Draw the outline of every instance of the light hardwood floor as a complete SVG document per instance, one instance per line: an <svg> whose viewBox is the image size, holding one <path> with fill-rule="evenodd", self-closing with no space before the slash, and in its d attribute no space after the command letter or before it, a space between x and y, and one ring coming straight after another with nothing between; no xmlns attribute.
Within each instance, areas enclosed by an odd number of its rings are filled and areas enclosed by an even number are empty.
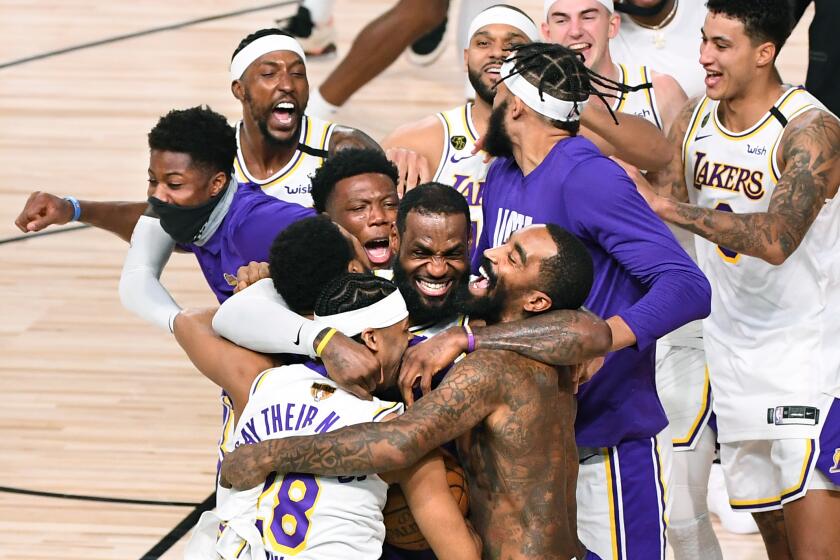
<svg viewBox="0 0 840 560"><path fill-rule="evenodd" d="M117 283L126 244L100 231L85 230L0 244L0 385L4 399L0 412L0 485L52 492L182 502L202 502L212 491L220 413L217 388L194 371L171 337L145 324L119 306ZM37 189L84 198L137 200L145 197L146 133L160 115L172 108L205 103L235 120L240 110L228 89L227 66L232 50L243 36L294 10L286 6L156 33L0 69L0 241L20 234L12 223L30 191ZM190 507L140 506L37 497L0 492L0 558L17 560L62 557L68 559L139 558L191 511ZM197 0L189 2L68 0L63 2L0 0L0 64L77 44L264 4L253 0ZM378 139L392 127L460 103L464 77L451 49L430 69L418 69L401 60L351 100L335 120L365 129ZM191 256L175 255L163 277L178 301L187 306L210 305L214 302ZM343 55L359 28L391 4L372 0L337 1L339 49ZM802 82L807 58L807 38L802 24L782 56L781 67L788 81ZM748 559L765 557L757 538L721 534L729 558ZM312 85L320 83L334 63L311 62L309 70ZM540 14L540 0L520 2L535 17ZM163 557L181 557L183 541Z"/></svg>

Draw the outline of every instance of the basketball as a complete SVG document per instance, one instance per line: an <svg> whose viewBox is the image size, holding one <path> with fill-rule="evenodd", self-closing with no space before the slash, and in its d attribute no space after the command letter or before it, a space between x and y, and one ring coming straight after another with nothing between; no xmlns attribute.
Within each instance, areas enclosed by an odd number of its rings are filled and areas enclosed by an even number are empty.
<svg viewBox="0 0 840 560"><path fill-rule="evenodd" d="M430 548L415 521L399 485L392 485L388 491L386 504L383 513L386 530L385 542L399 548L409 550L424 550ZM462 513L466 516L469 509L469 497L464 472L456 459L449 454L444 452L443 454L447 480L450 490Z"/></svg>

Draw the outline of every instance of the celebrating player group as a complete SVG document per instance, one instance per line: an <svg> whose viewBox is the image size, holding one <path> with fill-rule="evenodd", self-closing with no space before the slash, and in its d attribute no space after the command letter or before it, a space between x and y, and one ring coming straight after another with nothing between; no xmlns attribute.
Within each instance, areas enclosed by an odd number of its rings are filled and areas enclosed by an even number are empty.
<svg viewBox="0 0 840 560"><path fill-rule="evenodd" d="M295 36L274 27L248 34L234 50L229 64L232 93L243 107L235 126L206 106L171 110L149 132L148 200L135 202L83 201L36 191L15 222L25 232L79 220L130 240L118 292L127 309L173 335L198 370L220 387L223 407L215 508L201 516L185 552L188 559L665 559L669 543L677 560L722 559L706 502L710 469L720 460L732 515L753 516L771 559L840 559L840 216L840 122L813 94L783 81L774 63L795 23L787 0L547 0L535 20L515 5L497 4L480 11L470 22L463 64L475 99L394 130L379 143L360 130L334 124L308 112L307 52ZM193 252L219 307L182 310L159 278L174 250Z"/></svg>

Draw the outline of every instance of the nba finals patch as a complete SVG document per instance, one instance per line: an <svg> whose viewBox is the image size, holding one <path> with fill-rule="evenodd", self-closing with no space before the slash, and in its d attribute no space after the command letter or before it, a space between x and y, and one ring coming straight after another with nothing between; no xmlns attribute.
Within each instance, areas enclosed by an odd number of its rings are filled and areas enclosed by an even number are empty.
<svg viewBox="0 0 840 560"><path fill-rule="evenodd" d="M450 142L453 147L457 150L462 150L466 146L467 140L465 136L462 135L459 135L451 137Z"/></svg>
<svg viewBox="0 0 840 560"><path fill-rule="evenodd" d="M335 390L333 386L325 384L317 383L313 383L310 389L311 394L315 401L319 402L326 399L330 397L334 394Z"/></svg>
<svg viewBox="0 0 840 560"><path fill-rule="evenodd" d="M706 113L701 122L701 128L705 127L707 124L709 120L711 112L707 112L709 113Z"/></svg>

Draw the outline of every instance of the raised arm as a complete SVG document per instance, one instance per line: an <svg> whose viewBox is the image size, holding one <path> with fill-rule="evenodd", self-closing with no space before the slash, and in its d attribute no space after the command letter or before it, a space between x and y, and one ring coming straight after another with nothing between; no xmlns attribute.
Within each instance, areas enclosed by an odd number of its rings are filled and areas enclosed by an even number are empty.
<svg viewBox="0 0 840 560"><path fill-rule="evenodd" d="M535 360L552 365L567 365L578 364L607 353L611 344L611 331L607 323L588 311L583 310L557 310L523 320L472 328L476 349L512 351ZM421 390L425 393L431 390L431 377L450 364L461 354L468 350L468 338L464 327L452 327L425 341L408 349L402 363L400 377L400 388L407 403L413 402L412 388L420 378Z"/></svg>
<svg viewBox="0 0 840 560"><path fill-rule="evenodd" d="M581 115L582 135L593 141L605 155L615 156L640 168L650 170L662 169L670 162L672 155L668 148L668 142L664 135L656 126L644 119L635 115L623 113L614 114L619 122L618 126L607 109L598 100L587 104Z"/></svg>
<svg viewBox="0 0 840 560"><path fill-rule="evenodd" d="M779 163L782 174L770 199L767 211L741 214L705 208L656 196L649 200L654 211L663 219L733 251L762 259L773 265L780 265L796 250L825 202L835 196L840 182L840 125L835 117L821 110L812 110L792 120L784 132L779 149Z"/></svg>
<svg viewBox="0 0 840 560"><path fill-rule="evenodd" d="M698 102L696 98L685 103L675 118L668 132L668 149L671 154L670 162L666 167L658 171L648 171L645 177L656 194L665 197L682 202L688 202L688 194L685 179L685 171L682 150L683 143L692 114ZM636 173L631 176L635 182L640 183L641 174Z"/></svg>
<svg viewBox="0 0 840 560"><path fill-rule="evenodd" d="M148 206L146 202L100 202L79 200L80 212L77 221L114 233L126 242L130 241L132 233L139 218ZM40 231L52 225L64 225L74 218L74 206L70 201L46 192L35 191L29 197L22 210L15 221L16 226L25 233Z"/></svg>
<svg viewBox="0 0 840 560"><path fill-rule="evenodd" d="M265 355L257 353L235 345L217 335L211 326L211 322L215 309L185 310L176 317L174 324L174 331L176 339L191 361L200 372L214 383L225 390L231 397L237 416L247 403L251 385L259 373L274 366L272 359Z"/></svg>
<svg viewBox="0 0 840 560"><path fill-rule="evenodd" d="M389 422L359 424L318 436L282 438L239 447L234 453L227 456L222 465L222 478L237 488L249 488L261 483L270 472L306 472L331 476L346 475L360 475L392 471L410 466L432 450L473 428L494 410L502 400L501 376L490 374L492 365L500 359L498 354L490 352L475 352L455 366L438 387L398 418Z"/></svg>

